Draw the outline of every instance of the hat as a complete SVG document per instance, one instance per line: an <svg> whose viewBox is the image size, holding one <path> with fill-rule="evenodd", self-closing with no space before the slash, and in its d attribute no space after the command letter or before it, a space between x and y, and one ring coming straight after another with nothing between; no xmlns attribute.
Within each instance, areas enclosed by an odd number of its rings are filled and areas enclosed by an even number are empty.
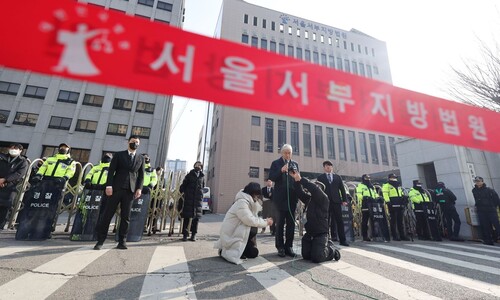
<svg viewBox="0 0 500 300"><path fill-rule="evenodd" d="M419 184L420 182L420 180L416 179L418 180L413 180L413 185Z"/></svg>
<svg viewBox="0 0 500 300"><path fill-rule="evenodd" d="M329 165L327 166L333 166L333 163L329 160L327 160L323 162L323 166Z"/></svg>
<svg viewBox="0 0 500 300"><path fill-rule="evenodd" d="M72 148L67 144L65 143L61 143L59 146L59 148L64 146L68 148Z"/></svg>
<svg viewBox="0 0 500 300"><path fill-rule="evenodd" d="M445 187L445 183L440 181L441 182L437 182L437 186L440 187Z"/></svg>
<svg viewBox="0 0 500 300"><path fill-rule="evenodd" d="M388 175L389 180L391 178L397 178L398 176L394 173L392 173Z"/></svg>
<svg viewBox="0 0 500 300"><path fill-rule="evenodd" d="M475 183L477 181L484 181L484 179L482 177L478 176L477 175L474 179Z"/></svg>

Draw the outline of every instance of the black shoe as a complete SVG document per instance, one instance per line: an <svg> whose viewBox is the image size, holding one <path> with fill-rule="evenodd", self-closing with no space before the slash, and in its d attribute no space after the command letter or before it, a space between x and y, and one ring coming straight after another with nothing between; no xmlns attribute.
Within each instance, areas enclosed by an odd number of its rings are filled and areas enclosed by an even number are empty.
<svg viewBox="0 0 500 300"><path fill-rule="evenodd" d="M450 241L457 241L461 242L465 241L465 240L459 237L452 237L451 236Z"/></svg>
<svg viewBox="0 0 500 300"><path fill-rule="evenodd" d="M279 248L278 251L278 256L283 257L287 256L286 255L285 250L284 248Z"/></svg>
<svg viewBox="0 0 500 300"><path fill-rule="evenodd" d="M124 250L128 249L127 244L126 246L126 242L122 241L124 242L119 242L116 248L117 249Z"/></svg>
<svg viewBox="0 0 500 300"><path fill-rule="evenodd" d="M363 241L367 242L371 242L371 239L369 238L363 238Z"/></svg>
<svg viewBox="0 0 500 300"><path fill-rule="evenodd" d="M401 240L404 241L409 241L411 240L407 237L402 237Z"/></svg>
<svg viewBox="0 0 500 300"><path fill-rule="evenodd" d="M488 245L492 245L493 247L494 243L493 241L483 241L483 244Z"/></svg>
<svg viewBox="0 0 500 300"><path fill-rule="evenodd" d="M99 242L97 242L93 249L96 250L101 250L101 249L103 245L103 243Z"/></svg>
<svg viewBox="0 0 500 300"><path fill-rule="evenodd" d="M194 241L192 242L196 241L196 239L195 234L192 234L189 240L190 241Z"/></svg>
<svg viewBox="0 0 500 300"><path fill-rule="evenodd" d="M341 246L346 246L347 247L350 245L345 241L343 241L339 243Z"/></svg>
<svg viewBox="0 0 500 300"><path fill-rule="evenodd" d="M275 236L275 232L273 231L271 231L271 235L274 236Z"/></svg>
<svg viewBox="0 0 500 300"><path fill-rule="evenodd" d="M293 247L286 247L285 250L285 254L291 257L295 257L296 255L292 248Z"/></svg>
<svg viewBox="0 0 500 300"><path fill-rule="evenodd" d="M180 240L184 242L188 240L188 239L187 235L183 235L183 238Z"/></svg>
<svg viewBox="0 0 500 300"><path fill-rule="evenodd" d="M247 259L247 257L245 255L241 255L240 259Z"/></svg>
<svg viewBox="0 0 500 300"><path fill-rule="evenodd" d="M222 249L219 249L218 252L219 257L223 256L222 255Z"/></svg>

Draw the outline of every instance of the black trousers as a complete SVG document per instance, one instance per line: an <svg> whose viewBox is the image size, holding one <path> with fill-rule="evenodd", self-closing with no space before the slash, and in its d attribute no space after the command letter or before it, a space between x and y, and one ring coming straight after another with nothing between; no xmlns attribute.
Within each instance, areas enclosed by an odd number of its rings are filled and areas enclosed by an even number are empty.
<svg viewBox="0 0 500 300"><path fill-rule="evenodd" d="M102 217L96 227L97 237L98 242L103 243L107 236L109 228L110 223L117 209L118 205L120 205L120 223L118 233L119 241L125 241L128 232L128 228L130 220L130 213L132 205L134 198L134 194L128 189L120 189L113 189L113 195L110 197L106 197L105 201L104 210Z"/></svg>
<svg viewBox="0 0 500 300"><path fill-rule="evenodd" d="M196 217L191 219L191 226L189 231L188 230L189 222L190 218L183 218L182 231L183 235L186 235L186 237L189 233L190 230L191 234L195 235L197 232L198 225L199 221L199 218Z"/></svg>
<svg viewBox="0 0 500 300"><path fill-rule="evenodd" d="M480 225L482 231L483 241L488 243L496 241L500 236L500 226L499 222L496 208L492 208L489 210L477 210L478 217ZM493 229L492 227L495 227L496 233L497 236L494 236Z"/></svg>
<svg viewBox="0 0 500 300"><path fill-rule="evenodd" d="M402 239L406 239L406 237L403 220L403 212L404 208L402 207L395 207L389 206L390 219L390 223L392 238L395 240Z"/></svg>
<svg viewBox="0 0 500 300"><path fill-rule="evenodd" d="M255 258L259 255L259 251L256 244L256 240L257 230L259 230L255 227L252 227L250 231L249 237L247 241L247 243L242 255L243 256L247 258Z"/></svg>
<svg viewBox="0 0 500 300"><path fill-rule="evenodd" d="M458 238L459 236L460 229L461 223L460 219L455 207L451 207L443 208L442 212L445 220L447 232L448 234L448 238Z"/></svg>
<svg viewBox="0 0 500 300"><path fill-rule="evenodd" d="M368 211L362 211L362 220L361 225L362 235L363 239L368 239L368 223L370 219L370 212Z"/></svg>
<svg viewBox="0 0 500 300"><path fill-rule="evenodd" d="M12 190L0 191L0 230L2 230L7 222L7 217L8 213L11 208L17 194L16 189Z"/></svg>
<svg viewBox="0 0 500 300"><path fill-rule="evenodd" d="M338 234L338 238L340 242L346 242L346 238L345 234L344 225L342 218L342 214L341 203L338 203L330 202L329 217L330 232L330 236L332 240L335 240L336 234Z"/></svg>
<svg viewBox="0 0 500 300"><path fill-rule="evenodd" d="M301 253L304 260L310 260L315 263L320 263L329 260L333 260L333 249L328 246L328 233L313 236L306 232L302 238L302 244Z"/></svg>
<svg viewBox="0 0 500 300"><path fill-rule="evenodd" d="M419 239L430 239L430 234L426 218L424 212L419 212L415 211L416 223L416 228L417 234Z"/></svg>
<svg viewBox="0 0 500 300"><path fill-rule="evenodd" d="M288 248L293 246L294 233L295 227L295 220L294 209L290 214L290 211L286 211L278 210L277 213L276 225L275 238L275 245L277 249L286 247ZM285 226L286 228L286 234L285 231Z"/></svg>

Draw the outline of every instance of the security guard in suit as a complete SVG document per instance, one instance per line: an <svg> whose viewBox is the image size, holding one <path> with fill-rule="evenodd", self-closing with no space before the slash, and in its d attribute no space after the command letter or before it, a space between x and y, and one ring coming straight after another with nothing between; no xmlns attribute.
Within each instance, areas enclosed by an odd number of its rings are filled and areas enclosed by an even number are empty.
<svg viewBox="0 0 500 300"><path fill-rule="evenodd" d="M370 176L366 174L362 174L362 183L358 184L356 188L356 192L358 203L361 207L362 213L362 223L361 225L363 241L372 241L368 236L368 222L371 217L370 214L370 201L375 201L373 200L379 197L379 196L371 182Z"/></svg>
<svg viewBox="0 0 500 300"><path fill-rule="evenodd" d="M74 176L76 169L76 163L70 156L70 146L65 143L60 143L58 153L53 156L48 158L42 165L39 169L37 173L32 179L32 183L37 183L43 180L52 180L59 184L63 187L68 180Z"/></svg>
<svg viewBox="0 0 500 300"><path fill-rule="evenodd" d="M410 190L408 195L409 199L412 203L412 207L413 207L416 219L416 227L418 238L422 240L430 240L430 234L424 212L424 202L431 202L429 196L425 192L422 187L422 183L418 180L413 180L413 188Z"/></svg>
<svg viewBox="0 0 500 300"><path fill-rule="evenodd" d="M93 189L104 190L107 179L108 171L111 159L112 159L112 153L107 153L103 155L100 164L93 166L86 176L84 181L84 185L86 189Z"/></svg>
<svg viewBox="0 0 500 300"><path fill-rule="evenodd" d="M388 175L388 182L382 185L382 191L385 203L388 205L390 216L390 224L392 237L394 241L406 240L404 241L410 240L406 237L403 222L403 213L405 205L405 201L402 187L400 185L397 179L397 175L393 173Z"/></svg>

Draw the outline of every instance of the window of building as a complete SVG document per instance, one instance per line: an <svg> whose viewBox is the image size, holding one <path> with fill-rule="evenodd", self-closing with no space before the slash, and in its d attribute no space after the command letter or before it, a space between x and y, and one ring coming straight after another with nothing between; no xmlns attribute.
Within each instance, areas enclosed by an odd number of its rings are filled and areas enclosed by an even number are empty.
<svg viewBox="0 0 500 300"><path fill-rule="evenodd" d="M353 61L352 62L352 73L357 75L358 73L357 62Z"/></svg>
<svg viewBox="0 0 500 300"><path fill-rule="evenodd" d="M267 39L261 38L261 49L263 49L267 50Z"/></svg>
<svg viewBox="0 0 500 300"><path fill-rule="evenodd" d="M291 144L293 151L293 153L298 155L299 153L299 126L298 122L291 122Z"/></svg>
<svg viewBox="0 0 500 300"><path fill-rule="evenodd" d="M263 19L262 22L262 28L264 28L265 29L267 24L266 23L266 19Z"/></svg>
<svg viewBox="0 0 500 300"><path fill-rule="evenodd" d="M354 46L354 45L351 41L350 45L351 51L353 51L354 52L355 51Z"/></svg>
<svg viewBox="0 0 500 300"><path fill-rule="evenodd" d="M372 164L379 164L378 153L377 149L376 136L373 134L369 134L369 138L371 153L372 160Z"/></svg>
<svg viewBox="0 0 500 300"><path fill-rule="evenodd" d="M280 23L279 28L280 33L284 33L284 26L285 25L281 24Z"/></svg>
<svg viewBox="0 0 500 300"><path fill-rule="evenodd" d="M28 126L35 126L39 115L38 114L19 112L17 112L14 120L13 124Z"/></svg>
<svg viewBox="0 0 500 300"><path fill-rule="evenodd" d="M360 150L361 162L366 163L368 163L368 157L367 150L366 137L365 133L362 132L358 132L360 146Z"/></svg>
<svg viewBox="0 0 500 300"><path fill-rule="evenodd" d="M329 55L328 58L328 66L331 68L335 68L335 60L334 56Z"/></svg>
<svg viewBox="0 0 500 300"><path fill-rule="evenodd" d="M355 132L353 131L348 131L349 144L350 152L350 160L353 162L357 162L358 160L357 150L356 143L356 139Z"/></svg>
<svg viewBox="0 0 500 300"><path fill-rule="evenodd" d="M79 93L75 92L65 91L66 90L61 90L59 93L57 100L57 101L62 102L73 103L77 103L79 97Z"/></svg>
<svg viewBox="0 0 500 300"><path fill-rule="evenodd" d="M364 48L365 50L365 54L368 55L368 47L365 46Z"/></svg>
<svg viewBox="0 0 500 300"><path fill-rule="evenodd" d="M343 58L337 57L337 63L336 68L339 70L343 70L343 66L342 59Z"/></svg>
<svg viewBox="0 0 500 300"><path fill-rule="evenodd" d="M136 135L142 138L148 139L150 136L151 128L138 126L133 126L132 129L132 135Z"/></svg>
<svg viewBox="0 0 500 300"><path fill-rule="evenodd" d="M265 147L264 151L267 152L271 152L272 154L274 147L273 133L274 129L274 120L270 118L265 118Z"/></svg>
<svg viewBox="0 0 500 300"><path fill-rule="evenodd" d="M269 168L264 168L264 180L268 181L266 180L269 178L269 174L270 170Z"/></svg>
<svg viewBox="0 0 500 300"><path fill-rule="evenodd" d="M133 103L133 101L119 98L115 98L114 101L113 105L113 109L117 109L122 110L131 111Z"/></svg>
<svg viewBox="0 0 500 300"><path fill-rule="evenodd" d="M292 27L290 26L288 26L288 34L291 35L292 35Z"/></svg>
<svg viewBox="0 0 500 300"><path fill-rule="evenodd" d="M313 61L315 64L319 64L319 53L315 51L313 51Z"/></svg>
<svg viewBox="0 0 500 300"><path fill-rule="evenodd" d="M323 43L324 43L324 35L320 35L320 42Z"/></svg>
<svg viewBox="0 0 500 300"><path fill-rule="evenodd" d="M388 155L387 148L386 140L385 136L379 135L379 140L381 153L382 163L384 165L389 165Z"/></svg>
<svg viewBox="0 0 500 300"><path fill-rule="evenodd" d="M212 171L212 178L216 177L215 176L215 170L213 166Z"/></svg>
<svg viewBox="0 0 500 300"><path fill-rule="evenodd" d="M359 72L361 76L366 76L365 69L365 67L363 63L359 63Z"/></svg>
<svg viewBox="0 0 500 300"><path fill-rule="evenodd" d="M309 32L306 30L305 29L304 35L305 39L309 39Z"/></svg>
<svg viewBox="0 0 500 300"><path fill-rule="evenodd" d="M327 66L327 58L326 54L322 53L321 56L321 63L323 66Z"/></svg>
<svg viewBox="0 0 500 300"><path fill-rule="evenodd" d="M54 116L52 116L48 127L54 129L60 129L67 130L70 128L72 120L71 118L67 118Z"/></svg>
<svg viewBox="0 0 500 300"><path fill-rule="evenodd" d="M278 120L278 148L279 146L278 152L279 152L281 148L285 143L286 145L286 121L284 120Z"/></svg>
<svg viewBox="0 0 500 300"><path fill-rule="evenodd" d="M154 21L161 23L170 24L170 22L169 21L155 18Z"/></svg>
<svg viewBox="0 0 500 300"><path fill-rule="evenodd" d="M371 49L372 55L374 57L375 57L375 53L374 48Z"/></svg>
<svg viewBox="0 0 500 300"><path fill-rule="evenodd" d="M45 97L47 92L47 88L46 88L35 86L27 85L23 96L28 97L42 99L46 98Z"/></svg>
<svg viewBox="0 0 500 300"><path fill-rule="evenodd" d="M252 167L252 165L249 169L249 177L252 178L259 178L259 167Z"/></svg>
<svg viewBox="0 0 500 300"><path fill-rule="evenodd" d="M316 34L314 31L312 34L313 41L316 41Z"/></svg>
<svg viewBox="0 0 500 300"><path fill-rule="evenodd" d="M161 1L158 1L157 5L157 9L169 11L171 12L173 8L173 5L172 4Z"/></svg>
<svg viewBox="0 0 500 300"><path fill-rule="evenodd" d="M345 141L345 137L344 130L342 129L337 129L338 140L339 148L339 159L342 160L346 161L346 152Z"/></svg>
<svg viewBox="0 0 500 300"><path fill-rule="evenodd" d="M255 15L253 18L253 26L257 26L258 22L258 19Z"/></svg>
<svg viewBox="0 0 500 300"><path fill-rule="evenodd" d="M77 131L86 132L95 133L97 128L97 123L99 122L87 120L78 119L77 124L75 130Z"/></svg>
<svg viewBox="0 0 500 300"><path fill-rule="evenodd" d="M302 59L302 48L298 47L296 49L296 58L298 59Z"/></svg>
<svg viewBox="0 0 500 300"><path fill-rule="evenodd" d="M328 44L331 45L332 45L332 38L330 37L328 37Z"/></svg>
<svg viewBox="0 0 500 300"><path fill-rule="evenodd" d="M396 153L395 138L393 137L389 137L389 146L391 157L393 167L394 166L398 166L397 151Z"/></svg>
<svg viewBox="0 0 500 300"><path fill-rule="evenodd" d="M260 141L252 140L251 141L250 150L253 151L260 151Z"/></svg>
<svg viewBox="0 0 500 300"><path fill-rule="evenodd" d="M301 29L297 28L296 33L297 37L300 37L300 30Z"/></svg>
<svg viewBox="0 0 500 300"><path fill-rule="evenodd" d="M344 66L344 70L347 72L348 72L352 71L350 69L350 61L347 59L345 59L344 62L345 62Z"/></svg>
<svg viewBox="0 0 500 300"><path fill-rule="evenodd" d="M333 128L326 127L327 147L327 154L329 159L336 159L335 151L334 132Z"/></svg>
<svg viewBox="0 0 500 300"><path fill-rule="evenodd" d="M284 55L285 55L285 44L281 43L279 43L279 54Z"/></svg>
<svg viewBox="0 0 500 300"><path fill-rule="evenodd" d="M336 47L340 47L340 42L338 38L335 39Z"/></svg>
<svg viewBox="0 0 500 300"><path fill-rule="evenodd" d="M358 44L357 47L358 45L358 53L362 53L361 47L362 46Z"/></svg>
<svg viewBox="0 0 500 300"><path fill-rule="evenodd" d="M288 45L288 51L287 56L292 57L294 57L294 49L293 45Z"/></svg>
<svg viewBox="0 0 500 300"><path fill-rule="evenodd" d="M274 53L276 52L276 42L274 41L270 41L270 51Z"/></svg>
<svg viewBox="0 0 500 300"><path fill-rule="evenodd" d="M347 43L344 39L343 43L343 47L346 51L347 49Z"/></svg>
<svg viewBox="0 0 500 300"><path fill-rule="evenodd" d="M17 95L18 92L20 87L20 84L2 81L0 81L0 93L2 94Z"/></svg>
<svg viewBox="0 0 500 300"><path fill-rule="evenodd" d="M153 7L154 3L154 0L138 0L138 3L146 6Z"/></svg>
<svg viewBox="0 0 500 300"><path fill-rule="evenodd" d="M87 94L85 94L83 101L83 105L94 106L96 106L101 107L104 101L104 97L102 96Z"/></svg>
<svg viewBox="0 0 500 300"><path fill-rule="evenodd" d="M137 103L136 112L138 112L152 114L154 113L155 105L156 104L144 102L139 102Z"/></svg>
<svg viewBox="0 0 500 300"><path fill-rule="evenodd" d="M244 23L247 24L248 24L248 15L246 14L244 14Z"/></svg>
<svg viewBox="0 0 500 300"><path fill-rule="evenodd" d="M6 110L0 110L0 123L6 123L10 113L10 111Z"/></svg>
<svg viewBox="0 0 500 300"><path fill-rule="evenodd" d="M123 124L109 123L108 126L107 130L107 134L112 135L126 136L128 125Z"/></svg>
<svg viewBox="0 0 500 300"><path fill-rule="evenodd" d="M251 120L251 124L254 126L260 126L260 122L261 120L260 116L252 116Z"/></svg>
<svg viewBox="0 0 500 300"><path fill-rule="evenodd" d="M372 69L370 65L368 65L366 66L367 72L367 77L369 78L373 78L372 71Z"/></svg>
<svg viewBox="0 0 500 300"><path fill-rule="evenodd" d="M251 46L254 47L258 47L258 37L252 36L251 41Z"/></svg>
<svg viewBox="0 0 500 300"><path fill-rule="evenodd" d="M305 55L304 60L308 62L312 61L311 60L311 53L309 49L306 49L305 51Z"/></svg>
<svg viewBox="0 0 500 300"><path fill-rule="evenodd" d="M242 34L242 37L241 42L244 44L248 44L249 40L249 36L246 34Z"/></svg>
<svg viewBox="0 0 500 300"><path fill-rule="evenodd" d="M323 140L322 127L320 126L315 126L315 143L316 157L323 158L324 156Z"/></svg>
<svg viewBox="0 0 500 300"><path fill-rule="evenodd" d="M90 154L90 149L73 148L72 147L70 151L71 155L71 158L81 163L82 165L86 164L89 160ZM59 147L57 146L45 146L44 144L41 157L49 157L55 155L58 151Z"/></svg>
<svg viewBox="0 0 500 300"><path fill-rule="evenodd" d="M275 23L273 20L271 23L271 30L274 31L275 31L276 27L275 29Z"/></svg>
<svg viewBox="0 0 500 300"><path fill-rule="evenodd" d="M379 73L378 67L377 66L373 66L373 73L376 75L380 74Z"/></svg>
<svg viewBox="0 0 500 300"><path fill-rule="evenodd" d="M304 150L304 156L312 156L311 141L311 126L308 124L303 124L303 132Z"/></svg>

